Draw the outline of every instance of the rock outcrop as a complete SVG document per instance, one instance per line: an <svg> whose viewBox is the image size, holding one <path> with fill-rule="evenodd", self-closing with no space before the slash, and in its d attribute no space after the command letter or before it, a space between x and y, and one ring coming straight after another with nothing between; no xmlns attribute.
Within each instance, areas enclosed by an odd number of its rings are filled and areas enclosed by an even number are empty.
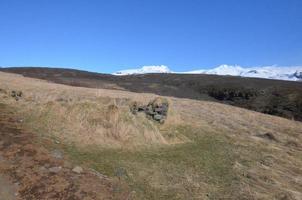
<svg viewBox="0 0 302 200"><path fill-rule="evenodd" d="M158 97L151 101L146 105L138 105L137 101L133 103L130 109L133 114L137 114L137 112L144 112L148 118L158 122L162 124L164 123L167 117L167 116L169 105L168 101L166 99Z"/></svg>

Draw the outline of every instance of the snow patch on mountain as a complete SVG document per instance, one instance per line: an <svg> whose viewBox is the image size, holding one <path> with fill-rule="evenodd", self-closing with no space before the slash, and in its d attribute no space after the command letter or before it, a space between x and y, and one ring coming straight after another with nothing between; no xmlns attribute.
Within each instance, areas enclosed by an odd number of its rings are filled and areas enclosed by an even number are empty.
<svg viewBox="0 0 302 200"><path fill-rule="evenodd" d="M221 65L215 68L211 69L203 69L185 72L175 72L171 71L168 67L164 65L158 66L143 66L142 68L125 70L119 71L113 74L116 75L128 75L135 74L158 73L168 73L191 74L203 74L226 75L232 76L251 77L258 78L275 79L281 80L298 81L302 81L302 66L286 67L273 66L255 67L243 67L235 65Z"/></svg>
<svg viewBox="0 0 302 200"><path fill-rule="evenodd" d="M144 66L140 68L134 69L123 70L113 73L115 75L127 75L138 74L155 73L172 73L172 72L167 66L163 65L158 65L160 66Z"/></svg>
<svg viewBox="0 0 302 200"><path fill-rule="evenodd" d="M242 71L245 70L242 67L238 66L220 65L220 66L215 68L206 70L204 69L191 71L185 72L183 73L190 74L208 74L223 75L240 76Z"/></svg>
<svg viewBox="0 0 302 200"><path fill-rule="evenodd" d="M223 75L238 76L247 77L262 78L271 79L286 80L295 81L302 80L302 66L284 67L273 66L255 67L246 67L227 65L222 65L213 69L205 70L198 70L186 72L183 73L190 74L206 74Z"/></svg>

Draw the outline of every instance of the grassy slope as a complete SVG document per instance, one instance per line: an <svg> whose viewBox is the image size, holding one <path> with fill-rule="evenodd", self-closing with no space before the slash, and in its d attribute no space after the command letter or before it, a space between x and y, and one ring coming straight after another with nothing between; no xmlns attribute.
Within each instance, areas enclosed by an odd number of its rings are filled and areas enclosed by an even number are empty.
<svg viewBox="0 0 302 200"><path fill-rule="evenodd" d="M302 83L296 82L249 78L225 76L206 75L174 74L153 74L126 76L114 76L107 74L101 74L83 71L67 69L37 68L2 68L0 70L10 72L22 74L25 76L39 78L59 83L76 86L99 88L104 88L133 91L134 92L150 92L160 95L194 99L216 101L253 110L264 113L280 116L291 119L302 120Z"/></svg>
<svg viewBox="0 0 302 200"><path fill-rule="evenodd" d="M49 148L62 148L73 161L92 168L109 176L115 176L126 181L132 189L134 199L285 199L300 199L302 190L302 149L301 145L302 123L253 112L230 106L214 103L184 99L168 98L171 104L171 108L168 120L163 127L146 120L144 116L131 116L127 104L134 100L145 102L155 97L150 94L139 94L117 91L69 87L2 73L0 77L1 89L8 92L14 89L19 89L24 92L24 96L18 103L7 94L2 92L0 96L3 103L14 106L28 127L42 137L47 137L60 143ZM123 130L129 126L136 130L140 127L139 132L130 131L121 138L109 134L103 129L103 119L108 117L106 110L113 102L121 112L121 122L129 124L113 130ZM256 136L268 132L273 133L275 140ZM102 122L95 127L88 121L91 116L97 123ZM118 124L113 119L109 123Z"/></svg>
<svg viewBox="0 0 302 200"><path fill-rule="evenodd" d="M228 143L226 139L220 136L214 136L210 134L200 134L200 130L195 130L195 135L192 131L191 127L178 127L182 134L186 134L190 139L194 139L194 142L158 148L150 148L130 151L121 149L120 150L100 149L93 147L80 150L77 148L67 147L67 151L74 160L83 164L88 164L95 169L110 176L117 176L125 179L136 193L137 199L203 199L209 197L209 199L216 199L219 197L235 197L239 181L236 173L232 167L234 163L234 154L232 151L232 145Z"/></svg>

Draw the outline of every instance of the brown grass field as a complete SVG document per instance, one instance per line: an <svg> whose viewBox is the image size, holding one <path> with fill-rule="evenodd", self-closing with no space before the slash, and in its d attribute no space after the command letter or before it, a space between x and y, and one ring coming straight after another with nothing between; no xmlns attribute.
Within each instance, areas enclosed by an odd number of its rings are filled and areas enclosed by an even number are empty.
<svg viewBox="0 0 302 200"><path fill-rule="evenodd" d="M49 150L58 149L63 152L69 162L79 165L86 169L92 169L113 179L117 178L128 186L114 192L132 194L126 197L122 195L112 195L117 199L148 199L287 199L302 200L302 122L264 114L228 105L212 102L170 97L166 97L170 105L167 121L162 125L147 119L143 113L134 116L130 111L129 107L134 101L145 104L158 96L153 94L104 89L97 89L67 86L36 79L28 78L19 75L0 72L0 103L14 110L15 117L22 120L22 129L34 134L37 145L42 144ZM17 101L9 95L12 90L21 90L23 94L21 98ZM51 141L45 145L44 140Z"/></svg>
<svg viewBox="0 0 302 200"><path fill-rule="evenodd" d="M36 78L46 80L51 82L73 86L103 89L121 90L142 93L152 93L158 95L209 101L222 103L263 113L295 120L302 121L302 81L287 81L252 78L247 78L232 76L223 76L200 74L176 74L172 73L162 74L147 74L119 76L71 69L36 67L10 67L8 68L0 68L0 71L20 74L26 77Z"/></svg>

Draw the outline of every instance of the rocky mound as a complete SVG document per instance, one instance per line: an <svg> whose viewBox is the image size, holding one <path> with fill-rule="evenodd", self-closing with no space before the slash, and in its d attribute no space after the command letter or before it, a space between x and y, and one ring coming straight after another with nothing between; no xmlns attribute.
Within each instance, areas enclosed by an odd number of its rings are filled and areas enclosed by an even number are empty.
<svg viewBox="0 0 302 200"><path fill-rule="evenodd" d="M162 124L164 123L167 117L168 110L169 106L167 99L163 98L157 97L146 105L138 105L137 101L136 103L135 101L130 108L131 112L134 114L136 114L138 112L144 112L148 118L158 122Z"/></svg>

